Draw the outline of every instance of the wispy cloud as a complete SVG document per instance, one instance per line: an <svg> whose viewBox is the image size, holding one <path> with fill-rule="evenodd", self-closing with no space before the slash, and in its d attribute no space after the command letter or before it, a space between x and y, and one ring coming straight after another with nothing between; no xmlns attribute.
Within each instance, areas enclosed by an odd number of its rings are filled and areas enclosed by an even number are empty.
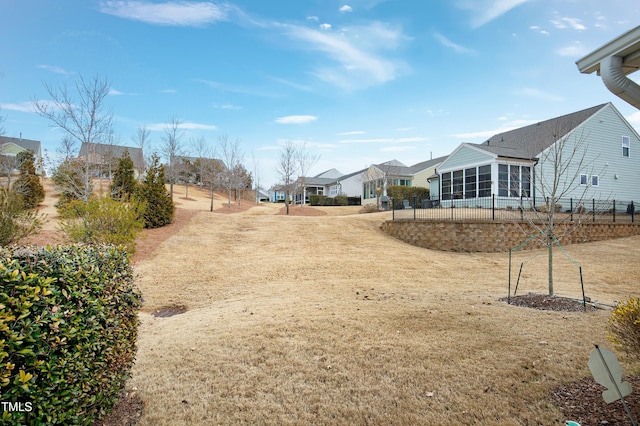
<svg viewBox="0 0 640 426"><path fill-rule="evenodd" d="M324 24L320 24L319 27L324 30L328 30L332 28L332 25L327 23L322 23Z"/></svg>
<svg viewBox="0 0 640 426"><path fill-rule="evenodd" d="M579 42L574 42L573 44L557 49L556 53L561 56L572 57L581 57L585 55L589 52L587 48Z"/></svg>
<svg viewBox="0 0 640 426"><path fill-rule="evenodd" d="M339 133L337 134L341 136L354 135L361 135L366 133L363 131L348 131L346 132Z"/></svg>
<svg viewBox="0 0 640 426"><path fill-rule="evenodd" d="M31 102L22 102L17 104L13 103L10 103L0 104L0 108L6 110L20 112L34 112L33 103Z"/></svg>
<svg viewBox="0 0 640 426"><path fill-rule="evenodd" d="M67 76L74 74L75 73L66 70L61 67L57 66L53 66L51 65L39 64L41 65L37 65L37 68L45 70L53 73L62 75Z"/></svg>
<svg viewBox="0 0 640 426"><path fill-rule="evenodd" d="M481 139L485 140L490 137L494 135L519 128L528 125L535 123L537 121L531 120L515 120L510 122L506 123L499 127L494 129L474 132L453 134L449 136L459 139L472 140L477 139Z"/></svg>
<svg viewBox="0 0 640 426"><path fill-rule="evenodd" d="M284 30L285 34L305 48L323 53L332 61L336 63L337 66L321 65L310 73L320 79L347 90L355 90L386 82L394 79L408 67L403 62L386 57L381 51L395 51L402 42L408 39L401 30L379 22L374 22L367 25L350 27L340 32L332 32L322 31L301 26L284 24L274 24Z"/></svg>
<svg viewBox="0 0 640 426"><path fill-rule="evenodd" d="M159 93L172 94L178 93L178 91L174 89L162 89L164 90L160 90Z"/></svg>
<svg viewBox="0 0 640 426"><path fill-rule="evenodd" d="M465 47L455 43L451 41L443 35L437 32L434 33L434 38L444 46L458 53L467 54L473 54L476 52L473 50Z"/></svg>
<svg viewBox="0 0 640 426"><path fill-rule="evenodd" d="M317 16L309 16L305 19L317 22L319 21L319 17Z"/></svg>
<svg viewBox="0 0 640 426"><path fill-rule="evenodd" d="M317 117L312 115L292 115L290 116L280 117L274 120L276 123L283 124L304 124L312 122L317 120Z"/></svg>
<svg viewBox="0 0 640 426"><path fill-rule="evenodd" d="M523 89L518 89L513 92L517 95L531 97L547 101L552 101L556 102L564 99L560 96L544 92L538 89L532 88L521 88Z"/></svg>
<svg viewBox="0 0 640 426"><path fill-rule="evenodd" d="M395 144L425 142L429 140L429 138L423 137L408 137L404 138L382 138L360 139L350 139L340 140L339 142L343 144L353 144L372 143Z"/></svg>
<svg viewBox="0 0 640 426"><path fill-rule="evenodd" d="M633 125L636 129L640 130L640 111L637 111L625 117L629 123Z"/></svg>
<svg viewBox="0 0 640 426"><path fill-rule="evenodd" d="M213 105L213 107L217 109L230 110L240 110L243 108L240 106L238 106L230 104L225 104L221 105Z"/></svg>
<svg viewBox="0 0 640 426"><path fill-rule="evenodd" d="M412 150L418 148L415 146L392 146L388 147L384 147L379 150L381 152L402 152Z"/></svg>
<svg viewBox="0 0 640 426"><path fill-rule="evenodd" d="M143 22L148 24L172 26L195 26L199 27L208 24L219 21L225 21L228 17L228 6L222 6L209 2L179 1L170 1L162 3L155 3L148 1L102 1L98 9L100 12L126 19Z"/></svg>
<svg viewBox="0 0 640 426"><path fill-rule="evenodd" d="M137 96L137 94L135 93L128 93L122 92L116 89L112 88L110 88L108 94L108 95L115 96Z"/></svg>
<svg viewBox="0 0 640 426"><path fill-rule="evenodd" d="M471 10L473 15L471 21L472 28L477 28L482 26L503 15L512 9L531 0L459 0L457 6L462 9Z"/></svg>
<svg viewBox="0 0 640 426"><path fill-rule="evenodd" d="M215 125L204 124L191 122L183 122L178 125L178 129L187 130L204 130L213 131L219 128ZM153 131L163 131L172 125L169 123L153 123L146 126L148 130Z"/></svg>
<svg viewBox="0 0 640 426"><path fill-rule="evenodd" d="M275 98L280 96L273 92L262 89L257 87L234 85L227 84L214 81L207 80L201 79L197 79L194 81L202 83L214 89L223 91L262 97Z"/></svg>
<svg viewBox="0 0 640 426"><path fill-rule="evenodd" d="M351 6L345 4L339 8L339 10L341 13L345 13L352 12L352 10L353 10Z"/></svg>
<svg viewBox="0 0 640 426"><path fill-rule="evenodd" d="M554 19L550 21L554 26L555 28L560 29L572 29L582 31L586 29L586 26L582 23L580 19L574 18L563 17L561 18Z"/></svg>
<svg viewBox="0 0 640 426"><path fill-rule="evenodd" d="M549 32L536 25L533 25L529 27L529 29L540 34L547 36L550 34Z"/></svg>

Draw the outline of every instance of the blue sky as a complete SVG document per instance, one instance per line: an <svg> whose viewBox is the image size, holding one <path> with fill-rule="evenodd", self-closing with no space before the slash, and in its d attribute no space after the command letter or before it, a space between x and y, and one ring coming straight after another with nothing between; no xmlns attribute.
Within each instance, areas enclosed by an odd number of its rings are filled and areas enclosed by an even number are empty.
<svg viewBox="0 0 640 426"><path fill-rule="evenodd" d="M74 0L0 0L0 114L5 116L5 135L40 140L49 152L54 152L64 134L32 111L32 99L48 99L43 83L72 85L80 75L88 79L98 74L109 79L113 90L106 100L116 118L115 130L121 144L130 146L137 127L145 124L151 132L152 146L159 147L165 126L173 116L182 120L186 150L190 139L202 136L213 146L221 135L240 142L250 171L255 157L264 186L278 181L274 168L283 142L306 143L310 152L321 156L310 175L334 167L346 174L394 158L408 165L447 154L463 142L482 142L492 134L611 101L636 128L640 128L640 112L610 93L597 76L580 74L574 61L638 24L640 4L637 0L349 0L126 1Z"/></svg>

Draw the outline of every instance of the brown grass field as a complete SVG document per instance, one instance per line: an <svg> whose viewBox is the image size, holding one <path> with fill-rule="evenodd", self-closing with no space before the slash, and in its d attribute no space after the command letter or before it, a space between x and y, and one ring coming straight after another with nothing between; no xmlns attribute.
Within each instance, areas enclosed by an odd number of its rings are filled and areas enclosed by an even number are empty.
<svg viewBox="0 0 640 426"><path fill-rule="evenodd" d="M594 343L611 348L605 336L610 307L584 313L550 312L512 306L497 300L507 294L508 254L445 253L410 246L380 232L379 226L391 213L357 214L358 208L318 208L324 215L279 215L282 205L266 204L228 214L210 213L208 197L191 187L188 200L182 199L179 186L176 195L179 211L194 210L179 229L166 239L143 234L140 245L159 243L135 262L136 279L144 296L137 359L129 385L146 403L139 425L263 424L268 425L328 424L333 425L441 425L464 424L501 425L561 425L565 420L549 395L556 386L591 376L587 364ZM583 266L586 295L606 306L638 293L640 237L566 246L566 251ZM514 266L526 261L518 293L546 292L546 256L531 251L514 254ZM579 275L574 265L556 249L556 294L581 299ZM152 313L167 307L184 307L185 313L160 319ZM621 357L624 374L640 370L640 365ZM313 208L292 206L296 213ZM216 208L223 208L223 199L216 199Z"/></svg>

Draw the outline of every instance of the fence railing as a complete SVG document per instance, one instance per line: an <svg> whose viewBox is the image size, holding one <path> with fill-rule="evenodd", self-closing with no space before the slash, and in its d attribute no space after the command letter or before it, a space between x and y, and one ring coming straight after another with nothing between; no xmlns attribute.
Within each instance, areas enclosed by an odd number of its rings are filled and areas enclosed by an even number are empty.
<svg viewBox="0 0 640 426"><path fill-rule="evenodd" d="M494 195L486 198L442 200L419 200L415 198L402 200L392 199L390 204L393 211L393 220L400 219L427 220L444 220L463 221L476 220L509 221L542 220L546 217L550 205L554 205L555 221L577 221L634 223L636 218L635 211L637 203L633 201L584 199L576 200L571 198L559 199L552 203L548 199L538 198L519 198L499 197Z"/></svg>

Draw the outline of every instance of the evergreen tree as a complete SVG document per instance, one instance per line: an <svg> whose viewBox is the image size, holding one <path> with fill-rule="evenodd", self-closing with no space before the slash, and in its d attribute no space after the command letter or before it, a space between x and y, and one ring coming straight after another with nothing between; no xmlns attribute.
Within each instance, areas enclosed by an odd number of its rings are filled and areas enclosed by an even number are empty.
<svg viewBox="0 0 640 426"><path fill-rule="evenodd" d="M146 209L143 216L145 228L157 228L171 223L173 219L175 211L175 207L170 195L165 186L166 181L164 170L164 166L161 164L158 156L154 154L151 159L151 164L147 170L144 180L136 191L136 197L146 203Z"/></svg>
<svg viewBox="0 0 640 426"><path fill-rule="evenodd" d="M126 199L134 193L136 188L137 183L134 177L134 165L127 149L125 150L122 156L119 160L117 169L115 170L112 182L110 186L110 191L111 197L115 200L121 200Z"/></svg>
<svg viewBox="0 0 640 426"><path fill-rule="evenodd" d="M13 186L14 191L21 196L24 208L29 209L37 207L44 199L45 195L44 188L39 178L36 173L35 162L35 157L32 151L22 151L18 156L18 162L20 166L20 174Z"/></svg>

